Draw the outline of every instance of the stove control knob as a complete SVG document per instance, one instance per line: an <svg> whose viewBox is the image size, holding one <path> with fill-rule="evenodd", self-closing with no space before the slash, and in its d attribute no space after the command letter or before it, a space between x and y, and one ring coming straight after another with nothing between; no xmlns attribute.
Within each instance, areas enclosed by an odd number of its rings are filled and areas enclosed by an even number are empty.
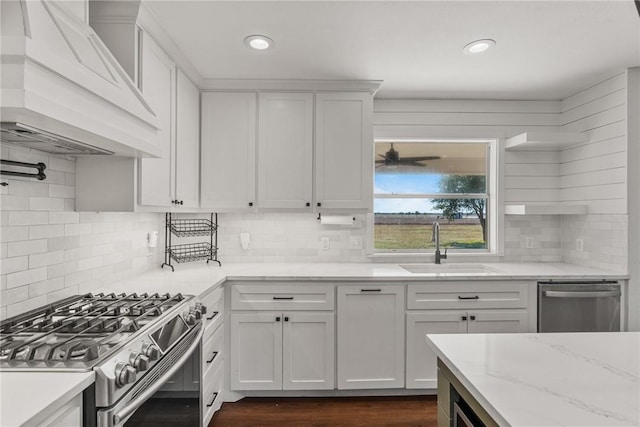
<svg viewBox="0 0 640 427"><path fill-rule="evenodd" d="M196 316L194 313L190 312L186 314L185 319L188 325L194 325L196 322Z"/></svg>
<svg viewBox="0 0 640 427"><path fill-rule="evenodd" d="M132 352L129 359L130 363L138 372L145 371L149 368L150 358L142 354L136 352Z"/></svg>
<svg viewBox="0 0 640 427"><path fill-rule="evenodd" d="M202 314L206 314L207 312L207 308L201 302L197 302L195 305L196 310L200 312Z"/></svg>
<svg viewBox="0 0 640 427"><path fill-rule="evenodd" d="M117 387L123 387L124 385L133 383L136 379L136 369L131 365L120 362L116 364L115 373L115 379Z"/></svg>
<svg viewBox="0 0 640 427"><path fill-rule="evenodd" d="M143 343L141 351L143 355L144 355L149 358L149 360L153 361L158 359L159 357L159 351L158 347L154 344L150 343Z"/></svg>
<svg viewBox="0 0 640 427"><path fill-rule="evenodd" d="M189 314L195 316L196 319L199 320L202 318L202 313L197 306L191 308Z"/></svg>

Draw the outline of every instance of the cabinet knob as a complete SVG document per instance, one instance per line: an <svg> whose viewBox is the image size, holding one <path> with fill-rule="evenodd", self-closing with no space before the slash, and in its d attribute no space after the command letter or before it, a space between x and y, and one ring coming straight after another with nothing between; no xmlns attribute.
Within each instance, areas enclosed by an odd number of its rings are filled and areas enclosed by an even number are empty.
<svg viewBox="0 0 640 427"><path fill-rule="evenodd" d="M183 201L181 199L178 203L181 205L183 205Z"/></svg>
<svg viewBox="0 0 640 427"><path fill-rule="evenodd" d="M471 321L476 320L476 316L475 315L471 315L470 318Z"/></svg>
<svg viewBox="0 0 640 427"><path fill-rule="evenodd" d="M249 202L248 204L251 208L253 206L253 202Z"/></svg>
<svg viewBox="0 0 640 427"><path fill-rule="evenodd" d="M308 208L310 206L310 202L307 202L306 205Z"/></svg>
<svg viewBox="0 0 640 427"><path fill-rule="evenodd" d="M277 317L276 318L276 322L280 322L281 318L279 316Z"/></svg>
<svg viewBox="0 0 640 427"><path fill-rule="evenodd" d="M317 206L320 207L321 207L321 202L317 202Z"/></svg>
<svg viewBox="0 0 640 427"><path fill-rule="evenodd" d="M289 320L289 317L286 317L285 315L284 320L286 322L290 321Z"/></svg>
<svg viewBox="0 0 640 427"><path fill-rule="evenodd" d="M467 319L467 316L463 316L460 318L464 321L468 320Z"/></svg>

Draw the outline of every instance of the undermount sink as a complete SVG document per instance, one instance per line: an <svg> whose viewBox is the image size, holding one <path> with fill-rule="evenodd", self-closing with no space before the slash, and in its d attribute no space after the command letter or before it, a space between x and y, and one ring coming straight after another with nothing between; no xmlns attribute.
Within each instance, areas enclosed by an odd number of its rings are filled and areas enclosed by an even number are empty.
<svg viewBox="0 0 640 427"><path fill-rule="evenodd" d="M409 272L415 274L441 273L462 274L484 274L493 272L494 270L482 264L431 264L426 263L422 264L404 264L399 266Z"/></svg>

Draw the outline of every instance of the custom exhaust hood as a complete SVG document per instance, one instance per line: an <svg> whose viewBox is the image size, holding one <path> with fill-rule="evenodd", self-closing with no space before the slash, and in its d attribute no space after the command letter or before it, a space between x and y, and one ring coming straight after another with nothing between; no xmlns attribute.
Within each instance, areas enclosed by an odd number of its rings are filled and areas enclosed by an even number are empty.
<svg viewBox="0 0 640 427"><path fill-rule="evenodd" d="M154 113L134 83L90 26L54 1L46 0L2 0L0 4L1 30L0 58L1 62L1 94L0 101L1 141L57 154L109 154L133 157L156 157L162 155L156 136L160 125Z"/></svg>

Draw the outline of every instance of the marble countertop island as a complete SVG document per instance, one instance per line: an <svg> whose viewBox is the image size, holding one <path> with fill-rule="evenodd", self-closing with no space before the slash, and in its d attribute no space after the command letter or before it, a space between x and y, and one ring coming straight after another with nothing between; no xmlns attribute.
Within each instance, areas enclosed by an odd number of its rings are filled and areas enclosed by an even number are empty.
<svg viewBox="0 0 640 427"><path fill-rule="evenodd" d="M619 426L640 426L640 332L623 332L619 333L556 333L534 334L465 334L427 335L427 340L440 359L477 401L500 426L587 426L596 427Z"/></svg>

